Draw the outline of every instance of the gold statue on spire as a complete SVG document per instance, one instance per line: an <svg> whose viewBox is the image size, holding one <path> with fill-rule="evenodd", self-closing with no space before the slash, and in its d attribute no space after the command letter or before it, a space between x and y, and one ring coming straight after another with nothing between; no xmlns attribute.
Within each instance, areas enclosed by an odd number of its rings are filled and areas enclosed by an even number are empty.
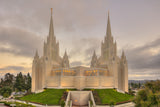
<svg viewBox="0 0 160 107"><path fill-rule="evenodd" d="M51 10L51 14L52 16L53 9L52 7Z"/></svg>

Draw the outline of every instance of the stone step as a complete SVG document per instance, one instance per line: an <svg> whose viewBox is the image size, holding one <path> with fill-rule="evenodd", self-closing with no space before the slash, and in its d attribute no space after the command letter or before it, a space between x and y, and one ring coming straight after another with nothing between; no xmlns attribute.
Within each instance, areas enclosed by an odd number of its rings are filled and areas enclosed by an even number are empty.
<svg viewBox="0 0 160 107"><path fill-rule="evenodd" d="M87 106L71 106L74 107L89 107Z"/></svg>

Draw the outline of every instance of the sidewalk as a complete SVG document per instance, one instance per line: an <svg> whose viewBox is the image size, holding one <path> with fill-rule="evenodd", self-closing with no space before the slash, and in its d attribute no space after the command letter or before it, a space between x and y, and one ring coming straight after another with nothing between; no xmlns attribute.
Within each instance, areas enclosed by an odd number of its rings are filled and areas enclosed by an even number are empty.
<svg viewBox="0 0 160 107"><path fill-rule="evenodd" d="M135 104L132 102L127 103L118 105L113 106L115 107L135 107ZM108 105L98 105L95 107L111 107Z"/></svg>
<svg viewBox="0 0 160 107"><path fill-rule="evenodd" d="M0 103L0 107L10 107L8 106L7 106L2 103Z"/></svg>
<svg viewBox="0 0 160 107"><path fill-rule="evenodd" d="M43 105L37 104L29 102L27 103L37 107L62 107L60 106L51 106L45 105L47 106ZM26 102L25 101L15 100L16 102L25 103L26 105Z"/></svg>

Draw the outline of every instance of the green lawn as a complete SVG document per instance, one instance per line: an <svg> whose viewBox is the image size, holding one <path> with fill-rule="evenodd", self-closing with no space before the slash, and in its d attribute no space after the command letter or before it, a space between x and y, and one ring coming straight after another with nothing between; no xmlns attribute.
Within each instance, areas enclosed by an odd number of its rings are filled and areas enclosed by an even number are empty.
<svg viewBox="0 0 160 107"><path fill-rule="evenodd" d="M56 105L60 105L59 102L60 104L60 100L64 92L65 91L68 89L46 89L46 90L40 93L35 94L31 94L20 98L20 100L28 101L33 102L41 103L41 104Z"/></svg>
<svg viewBox="0 0 160 107"><path fill-rule="evenodd" d="M63 94L67 89L48 89L40 93L35 94L31 94L20 98L20 100L28 101L33 102L44 104L53 105L60 105L60 100ZM113 89L84 89L87 90L92 90L94 95L95 100L97 99L101 99L99 100L100 104L108 104L112 101L114 101L116 103L127 101L132 99L133 97L133 96L126 94L120 93ZM71 89L74 90L76 89Z"/></svg>
<svg viewBox="0 0 160 107"><path fill-rule="evenodd" d="M116 102L115 103L127 101L133 99L133 96L126 94L120 93L113 89L97 89L93 90L96 91L101 101L101 104L108 104L112 101Z"/></svg>

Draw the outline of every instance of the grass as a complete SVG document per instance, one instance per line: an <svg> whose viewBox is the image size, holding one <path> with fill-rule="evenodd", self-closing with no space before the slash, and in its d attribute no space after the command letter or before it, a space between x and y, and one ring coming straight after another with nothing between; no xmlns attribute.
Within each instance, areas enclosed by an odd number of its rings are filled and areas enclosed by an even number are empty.
<svg viewBox="0 0 160 107"><path fill-rule="evenodd" d="M115 89L97 89L93 90L96 91L101 101L101 104L110 104L110 102L113 102L118 103L127 101L132 100L134 96L128 95L130 94L125 94L117 92ZM96 96L94 95L94 97L98 97Z"/></svg>
<svg viewBox="0 0 160 107"><path fill-rule="evenodd" d="M20 98L20 100L28 101L30 102L34 102L42 104L53 105L60 105L60 101L62 96L65 91L69 91L66 89L46 89L46 90L40 93L35 94L31 94ZM133 100L133 96L130 95L117 92L115 89L84 89L87 90L92 90L93 92L94 97L97 104L102 104L102 105L106 104L110 104L112 102L119 103L131 100L132 98ZM71 89L74 90L76 89ZM100 103L97 103L98 102Z"/></svg>
<svg viewBox="0 0 160 107"><path fill-rule="evenodd" d="M46 89L46 90L40 93L27 95L23 97L20 98L20 100L29 101L30 102L34 102L42 104L53 105L60 105L60 101L63 94L67 89Z"/></svg>

